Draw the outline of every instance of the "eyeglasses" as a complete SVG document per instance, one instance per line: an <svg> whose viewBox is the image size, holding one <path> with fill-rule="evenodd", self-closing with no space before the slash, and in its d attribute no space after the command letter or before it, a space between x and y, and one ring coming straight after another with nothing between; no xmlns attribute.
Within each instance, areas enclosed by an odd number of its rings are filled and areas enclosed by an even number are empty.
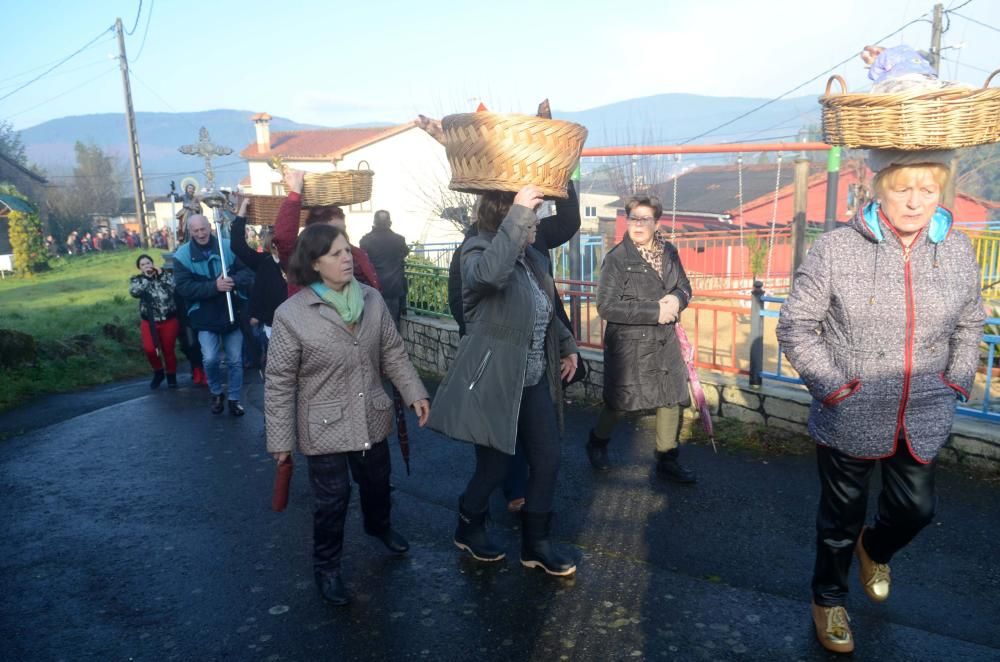
<svg viewBox="0 0 1000 662"><path fill-rule="evenodd" d="M627 218L627 222L634 225L641 226L647 225L651 225L655 223L657 219L653 217L649 216L643 217L631 217L631 216Z"/></svg>

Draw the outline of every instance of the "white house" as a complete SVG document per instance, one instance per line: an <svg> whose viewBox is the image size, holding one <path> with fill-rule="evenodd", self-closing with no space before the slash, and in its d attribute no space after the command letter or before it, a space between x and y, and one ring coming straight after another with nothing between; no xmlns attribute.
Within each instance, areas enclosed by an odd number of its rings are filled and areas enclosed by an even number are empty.
<svg viewBox="0 0 1000 662"><path fill-rule="evenodd" d="M440 219L441 211L455 195L448 190L450 174L443 147L412 122L390 127L306 130L270 132L270 115L261 112L251 118L255 126L256 140L239 153L249 164L249 183L240 187L247 193L266 195L284 195L280 174L270 166L270 161L277 156L286 167L311 172L325 172L366 167L374 171L372 200L345 209L348 233L355 243L371 229L374 212L383 208L391 213L393 229L411 242L431 243L457 241L462 238L458 230L450 221Z"/></svg>

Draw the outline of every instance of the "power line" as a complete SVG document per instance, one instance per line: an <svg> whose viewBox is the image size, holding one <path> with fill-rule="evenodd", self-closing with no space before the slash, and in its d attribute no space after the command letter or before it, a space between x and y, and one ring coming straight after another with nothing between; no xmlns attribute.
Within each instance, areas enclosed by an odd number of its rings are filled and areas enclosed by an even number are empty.
<svg viewBox="0 0 1000 662"><path fill-rule="evenodd" d="M828 74L859 56L862 51L858 51L821 73L778 96L769 100L734 118L718 126L679 143L683 145L713 133L719 129L734 123L776 102ZM923 21L929 12L926 12L917 18L905 24L893 32L870 43L880 43L892 37L901 32L911 25Z"/></svg>
<svg viewBox="0 0 1000 662"><path fill-rule="evenodd" d="M197 131L201 128L194 123L183 113L174 107L165 99L151 86L143 81L130 66L129 68L129 72L136 81L140 83L143 87L157 98L169 109L180 116L186 123Z"/></svg>
<svg viewBox="0 0 1000 662"><path fill-rule="evenodd" d="M63 76L89 68L99 64L107 64L109 57L103 57L99 59L90 61L77 67L65 69L59 72L52 74L52 78ZM17 85L17 83L13 83L8 85L0 85L0 89L6 89Z"/></svg>
<svg viewBox="0 0 1000 662"><path fill-rule="evenodd" d="M988 74L992 74L994 71L987 69L973 65L962 62L956 59L952 59L944 56L942 56L942 59L953 63L959 66L964 67Z"/></svg>
<svg viewBox="0 0 1000 662"><path fill-rule="evenodd" d="M10 119L35 109L48 103L64 96L101 78L111 73L114 73L117 67L105 71L73 87L30 107L11 114L7 115L5 119Z"/></svg>
<svg viewBox="0 0 1000 662"><path fill-rule="evenodd" d="M1000 32L1000 28L985 23L958 13L954 11L949 12L953 13L957 16L973 23L994 31Z"/></svg>
<svg viewBox="0 0 1000 662"><path fill-rule="evenodd" d="M143 51L146 40L148 34L151 21L152 12L155 5L155 0L151 0L150 8L147 14L147 21L143 36L138 53L131 63L133 64L137 62Z"/></svg>
<svg viewBox="0 0 1000 662"><path fill-rule="evenodd" d="M21 90L44 77L57 68L91 46L107 33L115 29L111 26L96 37L79 49L46 70L41 74L21 85L12 91L0 97L1 102Z"/></svg>
<svg viewBox="0 0 1000 662"><path fill-rule="evenodd" d="M133 26L131 30L126 31L126 35L130 36L134 33L141 15L142 9L142 0L139 0L139 4L137 14Z"/></svg>

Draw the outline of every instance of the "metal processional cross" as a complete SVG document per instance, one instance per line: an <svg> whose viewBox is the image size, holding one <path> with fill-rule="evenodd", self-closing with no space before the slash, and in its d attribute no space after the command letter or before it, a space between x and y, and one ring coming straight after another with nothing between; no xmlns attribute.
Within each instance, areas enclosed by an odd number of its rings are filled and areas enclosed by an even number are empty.
<svg viewBox="0 0 1000 662"><path fill-rule="evenodd" d="M205 127L201 127L199 133L199 139L197 144L192 144L181 146L178 150L184 154L204 157L205 165L206 189L209 191L214 191L214 173L211 162L213 156L223 156L231 154L233 152L232 148L215 145L211 140L208 132Z"/></svg>

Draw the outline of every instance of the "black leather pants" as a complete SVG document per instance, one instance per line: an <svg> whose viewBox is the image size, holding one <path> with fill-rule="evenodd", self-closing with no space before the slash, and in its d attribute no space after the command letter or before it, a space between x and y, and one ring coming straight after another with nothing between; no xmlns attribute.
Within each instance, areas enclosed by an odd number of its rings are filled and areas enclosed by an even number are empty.
<svg viewBox="0 0 1000 662"><path fill-rule="evenodd" d="M820 606L844 606L848 591L848 575L856 542L865 521L869 480L876 463L882 462L882 486L874 525L866 531L863 543L866 551L875 562L888 563L896 552L903 548L933 519L936 499L934 491L934 463L922 464L911 455L905 440L900 437L895 455L879 460L857 459L826 446L817 445L817 456L821 493L817 522L817 545L812 587L814 601Z"/></svg>
<svg viewBox="0 0 1000 662"><path fill-rule="evenodd" d="M370 450L307 457L310 483L314 493L314 568L316 572L327 573L339 572L342 554L344 527L351 492L350 477L358 484L365 532L371 535L380 535L390 528L390 457L387 441L372 445Z"/></svg>

